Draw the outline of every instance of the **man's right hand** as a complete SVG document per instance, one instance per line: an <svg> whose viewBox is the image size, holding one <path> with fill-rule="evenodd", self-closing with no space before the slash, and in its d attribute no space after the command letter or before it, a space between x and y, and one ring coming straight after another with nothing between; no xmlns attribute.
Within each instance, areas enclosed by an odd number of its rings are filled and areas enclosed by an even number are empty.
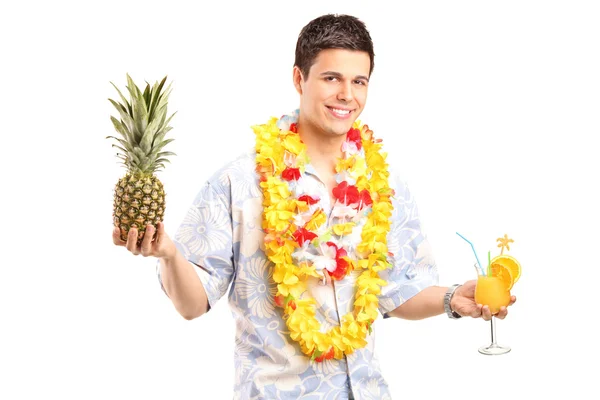
<svg viewBox="0 0 600 400"><path fill-rule="evenodd" d="M128 233L127 242L123 241L120 237L120 229L114 226L112 238L115 245L124 247L134 255L141 255L145 257L151 256L165 259L175 257L177 250L173 242L165 232L163 221L157 224L157 229L151 225L147 225L143 241L138 246L137 242L138 232L136 228L131 228ZM152 239L156 231L156 238Z"/></svg>

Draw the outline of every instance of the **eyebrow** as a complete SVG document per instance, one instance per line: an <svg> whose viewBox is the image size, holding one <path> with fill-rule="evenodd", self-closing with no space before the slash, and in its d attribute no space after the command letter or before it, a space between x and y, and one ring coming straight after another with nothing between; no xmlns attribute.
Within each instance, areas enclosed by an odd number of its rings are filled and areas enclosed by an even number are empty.
<svg viewBox="0 0 600 400"><path fill-rule="evenodd" d="M322 76L332 76L340 78L344 77L340 73L333 71L327 71L320 74ZM367 81L368 83L369 81L368 77L362 75L358 75L353 79L362 79Z"/></svg>

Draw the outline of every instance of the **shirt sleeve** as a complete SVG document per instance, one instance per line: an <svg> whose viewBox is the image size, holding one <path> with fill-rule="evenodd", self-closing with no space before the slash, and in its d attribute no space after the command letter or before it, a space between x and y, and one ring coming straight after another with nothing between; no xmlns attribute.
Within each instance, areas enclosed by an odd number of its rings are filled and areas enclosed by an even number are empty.
<svg viewBox="0 0 600 400"><path fill-rule="evenodd" d="M208 297L209 309L213 307L217 302L227 291L234 274L233 249L233 235L230 190L218 184L214 185L208 180L198 193L176 233L173 240L177 248L189 262L193 264L200 278ZM161 288L166 293L161 278L159 261L157 265L157 273Z"/></svg>
<svg viewBox="0 0 600 400"><path fill-rule="evenodd" d="M380 272L380 277L389 283L382 287L382 291L379 297L379 309L384 318L388 318L387 314L418 293L425 288L438 284L439 277L433 254L426 236L422 229L417 206L406 184L406 183L395 177L391 186L395 191L395 195L392 201L393 206L392 223L388 237L388 251L393 254L389 257L393 267Z"/></svg>

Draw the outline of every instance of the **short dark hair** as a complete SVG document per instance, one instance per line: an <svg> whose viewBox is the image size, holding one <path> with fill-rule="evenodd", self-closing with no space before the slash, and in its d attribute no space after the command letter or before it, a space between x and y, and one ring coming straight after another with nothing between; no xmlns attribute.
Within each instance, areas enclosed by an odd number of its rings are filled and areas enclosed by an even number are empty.
<svg viewBox="0 0 600 400"><path fill-rule="evenodd" d="M327 49L344 49L362 51L367 52L370 57L370 66L369 77L374 69L374 56L373 43L369 32L364 23L357 18L349 15L327 14L312 20L301 30L296 46L295 55L295 61L294 65L300 69L305 79L308 77L309 71L320 51Z"/></svg>

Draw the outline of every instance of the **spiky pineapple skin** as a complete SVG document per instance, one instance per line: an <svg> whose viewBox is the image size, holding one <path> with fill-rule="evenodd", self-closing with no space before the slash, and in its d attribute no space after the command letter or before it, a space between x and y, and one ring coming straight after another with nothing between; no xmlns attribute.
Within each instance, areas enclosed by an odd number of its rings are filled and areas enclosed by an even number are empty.
<svg viewBox="0 0 600 400"><path fill-rule="evenodd" d="M138 231L138 237L137 244L141 243L145 235L146 227L149 225L156 227L159 222L163 221L166 205L164 188L162 182L154 175L147 176L128 173L115 184L114 194L113 217L115 227L120 227L120 236L122 240L127 241L127 236L130 229L135 227Z"/></svg>

